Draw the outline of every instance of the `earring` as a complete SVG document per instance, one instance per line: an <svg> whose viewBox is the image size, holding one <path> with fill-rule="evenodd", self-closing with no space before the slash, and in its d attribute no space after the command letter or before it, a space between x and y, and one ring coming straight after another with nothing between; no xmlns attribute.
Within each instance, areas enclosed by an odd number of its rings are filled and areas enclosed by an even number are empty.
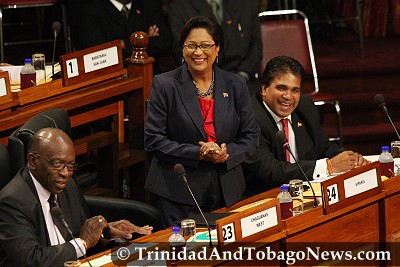
<svg viewBox="0 0 400 267"><path fill-rule="evenodd" d="M185 63L185 59L183 58L182 57L181 64L183 65Z"/></svg>
<svg viewBox="0 0 400 267"><path fill-rule="evenodd" d="M219 59L218 54L216 58L216 62L218 65Z"/></svg>

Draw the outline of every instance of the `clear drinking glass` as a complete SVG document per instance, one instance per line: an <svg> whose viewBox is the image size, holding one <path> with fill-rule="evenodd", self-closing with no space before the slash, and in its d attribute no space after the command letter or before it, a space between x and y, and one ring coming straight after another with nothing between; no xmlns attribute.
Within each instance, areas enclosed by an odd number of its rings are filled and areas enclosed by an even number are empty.
<svg viewBox="0 0 400 267"><path fill-rule="evenodd" d="M299 179L289 180L289 193L291 194L293 202L293 216L299 215L299 214L303 213L304 209L303 189L303 181Z"/></svg>
<svg viewBox="0 0 400 267"><path fill-rule="evenodd" d="M394 175L400 175L400 141L392 141L391 144L391 153L393 157L394 161Z"/></svg>
<svg viewBox="0 0 400 267"><path fill-rule="evenodd" d="M42 84L46 82L45 60L45 55L41 53L37 53L32 55L32 64L34 67L36 71L36 85L38 85Z"/></svg>
<svg viewBox="0 0 400 267"><path fill-rule="evenodd" d="M195 220L191 219L185 219L181 221L181 224L182 234L186 242L187 249L193 249L196 245L196 224Z"/></svg>

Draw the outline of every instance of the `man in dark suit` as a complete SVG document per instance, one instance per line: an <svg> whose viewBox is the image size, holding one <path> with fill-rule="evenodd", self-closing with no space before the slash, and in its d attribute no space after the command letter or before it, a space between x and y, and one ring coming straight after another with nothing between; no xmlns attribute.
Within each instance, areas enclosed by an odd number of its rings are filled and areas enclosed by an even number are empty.
<svg viewBox="0 0 400 267"><path fill-rule="evenodd" d="M257 7L254 0L249 1L235 0L217 0L218 8L218 13L214 15L213 10L210 4L211 0L175 0L170 3L168 11L168 19L171 29L173 40L173 52L178 66L182 58L182 50L178 43L180 32L186 22L191 18L197 16L219 17L221 26L224 34L225 46L223 51L219 53L218 66L225 70L239 74L247 79L249 87L256 82L255 78L255 74L258 70L262 55L262 47Z"/></svg>
<svg viewBox="0 0 400 267"><path fill-rule="evenodd" d="M27 167L21 170L0 192L0 266L63 266L64 262L76 259L84 255L87 249L95 246L103 233L110 238L122 237L129 239L136 226L125 220L107 223L106 219L102 216L95 216L87 220L82 207L82 196L71 176L75 167L75 150L71 140L62 130L51 128L44 128L35 134L28 149L28 162ZM50 210L53 205L58 205L62 210L69 226L76 238L72 241L65 228L60 225L57 219L52 217Z"/></svg>
<svg viewBox="0 0 400 267"><path fill-rule="evenodd" d="M270 59L261 78L261 92L252 99L256 119L261 129L260 142L256 152L243 164L250 189L254 182L257 186L256 193L288 183L292 179L305 179L291 155L287 155L281 144L277 141L276 134L279 130L285 130L282 119L288 119L287 136L290 146L307 176L310 180L325 177L332 174L347 171L359 166L366 164L370 162L354 151L345 151L335 143L330 141L324 134L317 109L310 98L301 94L301 90L304 77L304 70L299 62L289 57L281 56Z"/></svg>
<svg viewBox="0 0 400 267"><path fill-rule="evenodd" d="M121 40L123 51L123 59L132 55L132 47L130 41L131 34L136 31L142 31L147 33L149 37L149 43L146 50L149 56L156 58L166 55L170 50L170 32L163 13L160 0L95 0L83 7L81 13L81 18L79 30L79 43L81 49L115 40ZM158 62L154 67L154 72L159 73ZM126 10L127 14L123 14L122 10Z"/></svg>

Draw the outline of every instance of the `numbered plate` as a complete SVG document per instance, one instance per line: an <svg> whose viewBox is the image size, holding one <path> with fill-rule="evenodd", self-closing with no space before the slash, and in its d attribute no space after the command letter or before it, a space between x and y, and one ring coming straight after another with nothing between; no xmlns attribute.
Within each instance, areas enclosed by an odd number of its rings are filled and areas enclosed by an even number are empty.
<svg viewBox="0 0 400 267"><path fill-rule="evenodd" d="M222 232L223 236L224 244L229 244L227 243L235 242L236 240L234 227L234 223L233 222L226 225L222 226Z"/></svg>
<svg viewBox="0 0 400 267"><path fill-rule="evenodd" d="M339 202L339 198L338 185L336 184L334 184L327 187L328 197L328 204L331 205L336 203Z"/></svg>
<svg viewBox="0 0 400 267"><path fill-rule="evenodd" d="M78 62L77 58L74 58L66 61L67 71L67 77L70 78L75 77L79 75Z"/></svg>

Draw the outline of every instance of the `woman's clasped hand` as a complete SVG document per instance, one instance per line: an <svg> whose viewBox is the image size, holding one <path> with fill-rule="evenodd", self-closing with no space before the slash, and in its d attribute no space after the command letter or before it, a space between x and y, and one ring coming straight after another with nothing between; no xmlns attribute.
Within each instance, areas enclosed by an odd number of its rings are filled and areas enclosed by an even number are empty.
<svg viewBox="0 0 400 267"><path fill-rule="evenodd" d="M220 146L216 143L212 142L205 142L201 141L198 143L202 146L200 148L199 159L202 160L209 161L215 163L222 163L226 161L228 159L229 155L227 152L226 144L222 143Z"/></svg>

